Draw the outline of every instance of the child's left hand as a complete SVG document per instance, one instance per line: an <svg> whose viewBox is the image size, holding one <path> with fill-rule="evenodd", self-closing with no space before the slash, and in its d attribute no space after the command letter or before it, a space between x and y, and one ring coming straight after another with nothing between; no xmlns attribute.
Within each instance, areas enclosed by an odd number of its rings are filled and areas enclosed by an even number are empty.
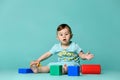
<svg viewBox="0 0 120 80"><path fill-rule="evenodd" d="M88 60L90 60L95 56L89 52L88 51L85 55L85 58Z"/></svg>

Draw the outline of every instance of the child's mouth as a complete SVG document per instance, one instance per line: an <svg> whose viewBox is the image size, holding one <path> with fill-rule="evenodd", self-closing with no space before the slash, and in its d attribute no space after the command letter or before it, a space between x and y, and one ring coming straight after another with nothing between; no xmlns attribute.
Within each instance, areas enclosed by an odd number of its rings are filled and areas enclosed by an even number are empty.
<svg viewBox="0 0 120 80"><path fill-rule="evenodd" d="M63 41L66 41L66 39L63 39Z"/></svg>

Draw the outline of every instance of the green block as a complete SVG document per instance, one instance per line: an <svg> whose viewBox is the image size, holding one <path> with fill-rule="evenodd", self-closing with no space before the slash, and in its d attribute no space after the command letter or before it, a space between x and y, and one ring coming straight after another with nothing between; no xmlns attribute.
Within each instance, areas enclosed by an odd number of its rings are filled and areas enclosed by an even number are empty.
<svg viewBox="0 0 120 80"><path fill-rule="evenodd" d="M50 68L50 74L53 75L62 75L62 65L51 65Z"/></svg>

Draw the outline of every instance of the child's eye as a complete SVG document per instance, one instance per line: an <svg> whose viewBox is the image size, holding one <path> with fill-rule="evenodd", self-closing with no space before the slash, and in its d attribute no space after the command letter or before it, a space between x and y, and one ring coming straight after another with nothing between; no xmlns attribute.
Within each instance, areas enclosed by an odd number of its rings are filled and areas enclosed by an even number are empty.
<svg viewBox="0 0 120 80"><path fill-rule="evenodd" d="M64 34L67 35L69 34Z"/></svg>
<svg viewBox="0 0 120 80"><path fill-rule="evenodd" d="M60 34L60 36L63 36L63 34Z"/></svg>

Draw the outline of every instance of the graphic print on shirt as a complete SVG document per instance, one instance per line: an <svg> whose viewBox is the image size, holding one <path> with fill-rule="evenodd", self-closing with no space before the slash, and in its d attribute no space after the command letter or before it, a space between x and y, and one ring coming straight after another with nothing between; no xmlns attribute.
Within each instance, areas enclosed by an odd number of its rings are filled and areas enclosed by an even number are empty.
<svg viewBox="0 0 120 80"><path fill-rule="evenodd" d="M70 61L79 62L79 56L76 54L72 52L68 52L65 50L58 53L58 61L68 61L69 62Z"/></svg>

